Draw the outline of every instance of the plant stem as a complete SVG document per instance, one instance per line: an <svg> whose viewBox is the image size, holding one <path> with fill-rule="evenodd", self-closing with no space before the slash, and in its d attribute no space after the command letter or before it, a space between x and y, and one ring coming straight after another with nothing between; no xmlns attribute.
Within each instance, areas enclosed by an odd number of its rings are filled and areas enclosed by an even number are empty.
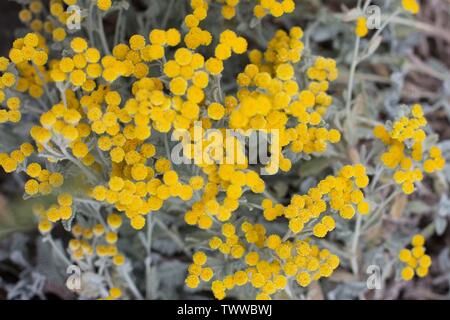
<svg viewBox="0 0 450 320"><path fill-rule="evenodd" d="M278 203L277 199L271 194L266 190L263 193L263 195L271 200L272 200L272 202L276 203L274 204Z"/></svg>
<svg viewBox="0 0 450 320"><path fill-rule="evenodd" d="M355 46L354 49L351 67L350 69L348 86L347 88L346 107L346 111L347 121L350 119L351 115L351 104L353 92L353 88L355 73L358 62L358 56L360 44L360 37L356 36Z"/></svg>
<svg viewBox="0 0 450 320"><path fill-rule="evenodd" d="M355 227L354 233L351 250L351 263L353 272L356 276L359 272L358 259L357 255L358 253L358 247L360 232L361 231L362 217L360 214L357 214L356 226Z"/></svg>
<svg viewBox="0 0 450 320"><path fill-rule="evenodd" d="M33 62L33 66L36 72L36 73L41 81L42 81L43 87L47 97L48 97L50 103L53 104L54 104L52 97L44 77L41 72L37 65L36 66Z"/></svg>
<svg viewBox="0 0 450 320"><path fill-rule="evenodd" d="M148 215L147 213L147 227L146 244L147 242L146 249L146 253L147 255L145 260L146 280L146 298L149 299L151 298L151 264L152 261L151 256L151 249L152 237L155 220L153 214L149 213Z"/></svg>
<svg viewBox="0 0 450 320"><path fill-rule="evenodd" d="M93 47L95 47L95 43L94 34L93 29L94 31L93 24L92 13L94 10L95 2L93 1L92 0L88 10L88 34L90 41L90 45Z"/></svg>
<svg viewBox="0 0 450 320"><path fill-rule="evenodd" d="M409 26L434 36L442 39L449 43L450 43L450 33L446 30L423 22L417 21L395 16L391 21L395 24Z"/></svg>
<svg viewBox="0 0 450 320"><path fill-rule="evenodd" d="M93 181L97 180L96 179L95 175L91 172L77 159L71 156L64 147L60 146L59 146L61 151L63 154L67 159L68 160L72 162L81 169L86 176Z"/></svg>
<svg viewBox="0 0 450 320"><path fill-rule="evenodd" d="M117 20L116 25L114 37L114 46L116 46L119 42L120 34L120 30L122 25L123 13L123 8L120 8L119 11Z"/></svg>
<svg viewBox="0 0 450 320"><path fill-rule="evenodd" d="M171 153L168 137L168 133L165 133L164 136L164 145L166 153L167 159L170 160L171 160Z"/></svg>
<svg viewBox="0 0 450 320"><path fill-rule="evenodd" d="M112 55L111 54L106 38L104 30L103 22L103 18L101 13L99 13L97 14L98 24L98 32L105 54L110 55Z"/></svg>
<svg viewBox="0 0 450 320"><path fill-rule="evenodd" d="M169 18L172 11L172 8L175 2L175 0L170 0L170 2L167 7L166 12L162 21L162 23L161 27L163 30L166 29Z"/></svg>
<svg viewBox="0 0 450 320"><path fill-rule="evenodd" d="M192 255L191 254L186 248L186 247L183 241L176 233L171 230L160 220L156 217L154 217L155 223L168 234L168 236L173 239L175 243L177 243L181 250L188 256Z"/></svg>
<svg viewBox="0 0 450 320"><path fill-rule="evenodd" d="M393 192L383 203L381 203L377 211L370 216L364 224L362 228L363 233L364 232L368 230L373 221L375 221L378 217L382 211L386 207L388 203L392 201L401 191L395 191L397 192Z"/></svg>
<svg viewBox="0 0 450 320"><path fill-rule="evenodd" d="M59 248L54 241L50 234L43 238L44 241L48 241L54 251L67 266L73 265L72 264L68 258L65 255Z"/></svg>
<svg viewBox="0 0 450 320"><path fill-rule="evenodd" d="M120 271L121 269L122 276L126 283L127 283L128 287L136 299L140 300L144 300L143 296L142 295L139 291L135 284L131 278L128 272L121 268Z"/></svg>

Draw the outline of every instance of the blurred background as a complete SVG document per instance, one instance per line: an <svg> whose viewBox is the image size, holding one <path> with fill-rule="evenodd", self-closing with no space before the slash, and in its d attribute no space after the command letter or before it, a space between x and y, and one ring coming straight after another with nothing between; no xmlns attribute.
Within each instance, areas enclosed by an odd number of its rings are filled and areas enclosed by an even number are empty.
<svg viewBox="0 0 450 320"><path fill-rule="evenodd" d="M0 3L0 12L1 16L0 23L0 40L1 38L0 47L0 55L4 56L7 54L10 46L15 37L14 36L14 30L21 26L20 20L18 18L18 13L21 7L18 3L12 1L6 0L2 0Z"/></svg>

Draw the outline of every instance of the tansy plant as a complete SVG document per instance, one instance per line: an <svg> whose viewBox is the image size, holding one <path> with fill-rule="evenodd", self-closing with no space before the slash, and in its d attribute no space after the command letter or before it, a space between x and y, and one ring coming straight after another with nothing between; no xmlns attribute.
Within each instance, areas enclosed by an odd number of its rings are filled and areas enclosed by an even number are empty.
<svg viewBox="0 0 450 320"><path fill-rule="evenodd" d="M348 134L334 118L340 103L335 101L333 83L339 78L338 63L332 57L316 55L310 46L311 35L288 19L267 37L261 26L271 19L285 19L302 5L302 1L284 0L239 1L227 0L156 1L133 22L134 6L127 1L95 0L52 0L48 3L32 0L18 14L27 29L13 43L7 57L0 57L0 120L3 131L16 126L27 128L19 143L0 154L0 164L5 172L23 179L23 198L31 200L39 231L63 264L78 266L86 275L76 293L79 297L108 299L157 297L156 290L160 276L154 254L162 250L158 239L165 238L190 264L181 263L185 279L176 284L192 294L205 287L218 299L230 297L265 299L302 297L309 286L330 278L342 263L358 274L358 238L386 206L376 203L381 191L377 184L382 175L395 182L405 194L411 194L424 177L444 169L445 160L439 148L425 143L429 129L421 105L400 107L395 122L375 125L370 139L382 140L383 149L373 147L372 158L340 156L340 160L314 177L303 177L296 188L280 196L273 178L295 176L304 166L342 151L347 146L352 147ZM265 138L271 147L269 164L250 161L249 148L236 137L222 139L218 147L208 149L214 142L206 135L194 136L198 126L203 130L233 130L245 137L253 130L275 131L278 138ZM424 254L422 235L413 237L414 250L401 250L399 259L408 265L401 272L403 279L426 275L432 260ZM193 162L174 163L173 152L178 143L173 134L181 130L194 138L182 145L181 156ZM344 126L350 127L354 74L360 59L356 57L352 66L345 101L348 118ZM76 5L82 11L80 30L68 30L67 23L72 17L67 8ZM356 21L357 54L361 39L370 34L365 17L359 16ZM418 13L419 5L414 0L401 2L394 14ZM54 239L61 224L70 236L63 238L64 248ZM339 249L338 239L351 241L349 254ZM383 167L374 173L370 161L381 164L393 173L383 175ZM354 225L356 229L350 240L343 230ZM240 154L241 161L229 157L230 153ZM194 161L207 154L210 161ZM183 21L176 19L180 12L185 12Z"/></svg>

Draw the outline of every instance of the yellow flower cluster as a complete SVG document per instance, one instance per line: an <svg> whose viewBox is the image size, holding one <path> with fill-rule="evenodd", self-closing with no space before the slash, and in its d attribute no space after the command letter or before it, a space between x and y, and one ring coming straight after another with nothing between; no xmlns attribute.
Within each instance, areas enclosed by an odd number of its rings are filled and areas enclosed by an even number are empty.
<svg viewBox="0 0 450 320"><path fill-rule="evenodd" d="M315 95L315 103L314 108L320 115L324 115L326 113L327 109L332 103L332 97L326 93L329 87L329 82L335 81L338 76L338 72L335 60L328 58L318 57L312 66L308 68L307 73L308 78L313 81L310 82L308 87L311 92ZM329 131L332 132L330 138L332 143L338 142L340 139L339 132L335 131Z"/></svg>
<svg viewBox="0 0 450 320"><path fill-rule="evenodd" d="M113 266L118 267L122 266L126 260L125 256L117 249L118 231L122 224L122 218L117 214L113 213L108 215L106 222L96 224L91 227L84 227L79 224L74 224L71 231L73 238L68 241L68 251L73 262L79 262L88 260L96 266L96 261L108 259ZM62 207L59 209L52 207L46 211L42 206L36 206L32 209L38 217L40 222L38 227L41 233L45 235L49 233L52 228L53 216L65 208L70 208L72 201L72 197L67 194L60 194L58 197L58 202ZM122 294L122 290L117 287L111 287L108 295L104 299L108 300L121 298Z"/></svg>
<svg viewBox="0 0 450 320"><path fill-rule="evenodd" d="M217 174L217 168L214 171L210 165L216 163L226 165L218 168L223 171L218 176L224 181L232 181L232 179L237 177L242 178L246 176L235 176L234 171L243 169L248 169L248 160L245 154L245 146L239 138L234 136L226 136L226 129L220 129L212 134L207 132L203 133L199 133L199 137L191 141L183 141L183 155L186 159L195 160L203 160L199 163L195 163L208 175L214 172ZM213 103L208 108L208 114L216 111L222 115L224 111L223 107L217 103ZM261 185L252 173L248 173L251 180L249 187L258 189L255 184ZM194 124L194 131L200 132L201 126ZM246 185L245 180L240 185ZM236 165L234 169L231 165ZM217 107L217 110L211 110ZM241 173L247 173L245 170Z"/></svg>
<svg viewBox="0 0 450 320"><path fill-rule="evenodd" d="M266 228L260 224L254 224L244 221L241 225L240 230L236 230L234 225L230 223L222 224L222 237L216 236L210 240L209 245L212 250L218 250L223 254L235 260L242 260L246 267L242 269L236 269L230 274L221 279L214 280L210 286L217 300L225 298L227 290L248 285L255 290L256 299L270 299L272 295L285 288L290 279L295 279L299 286L307 287L312 281L316 281L323 277L329 277L339 265L339 258L331 253L326 249L321 250L309 240L284 240L277 234L266 235ZM212 280L212 272L204 272L209 269L199 267L207 262L207 256L202 252L197 252L194 256L194 263L189 268L190 274L186 280L187 286L194 288L199 285L200 279L206 282ZM207 273L207 277L203 276L203 272Z"/></svg>
<svg viewBox="0 0 450 320"><path fill-rule="evenodd" d="M280 0L282 1L274 0L258 0L258 4L253 7L253 12L254 16L260 19L269 14L275 17L280 17L284 14L291 13L295 10L295 0ZM236 8L239 4L240 0L216 0L218 3L223 4L222 10L222 14L225 19L229 20L236 16Z"/></svg>
<svg viewBox="0 0 450 320"><path fill-rule="evenodd" d="M108 294L109 292L108 296L103 300L116 300L122 297L122 290L119 288L117 287L113 287L109 289Z"/></svg>
<svg viewBox="0 0 450 320"><path fill-rule="evenodd" d="M73 261L78 262L87 259L110 259L112 264L117 267L123 265L126 259L124 255L120 253L117 247L118 235L118 231L122 224L122 218L117 214L112 213L108 215L106 223L100 223L96 224L91 227L84 227L79 224L73 225L71 232L73 237L68 243L68 251ZM57 198L58 205L53 205L47 210L41 205L34 205L33 210L39 221L38 228L43 235L47 235L52 229L53 223L61 219L65 220L69 219L72 213L72 209L73 199L71 195L66 193L60 193ZM121 298L122 294L121 288L113 287L109 290L109 294L105 299L109 300Z"/></svg>
<svg viewBox="0 0 450 320"><path fill-rule="evenodd" d="M5 101L9 111L0 111L0 121L19 121L21 100L14 95L25 93L43 104L46 110L36 109L35 121L29 132L34 144L23 143L18 150L0 154L0 163L6 172L25 171L30 178L25 184L26 197L55 194L56 203L35 209L41 233L49 235L55 222L73 220L72 235L68 248L72 260L107 258L116 266L122 265L126 259L118 250L117 243L123 215L127 217L132 227L138 231L146 225L146 215L159 211L167 201L176 199L184 205L184 220L189 225L205 229L212 235L208 247L241 264L224 277L211 282L212 293L220 300L235 286L251 285L258 299L267 299L286 287L288 280L295 279L302 288L323 277L329 277L339 264L339 258L325 249L320 249L308 235L321 239L336 227L332 211L349 220L357 213L368 214L369 206L362 191L369 181L363 165L344 166L336 176L328 176L303 195L295 195L287 206L263 197L261 218L271 221L284 216L290 225L286 235L268 234L262 224L233 219L233 213L246 202L246 193L263 194L266 188L264 181L247 159L245 148L236 137L224 137L223 152L210 152L192 175L185 178L170 159L170 145L166 140L163 147L157 147L158 140L165 140L175 129L183 129L195 136L196 129L216 129L222 133L231 128L244 134L247 129L278 130L281 143L272 155L278 155L279 162L264 164L269 173L291 170L290 153L319 154L326 151L329 143L338 143L341 138L339 131L330 128L323 117L333 101L328 93L329 85L338 75L335 60L321 57L301 61L304 47L302 28L294 27L287 31L277 31L265 51L253 50L248 52L248 40L231 30L225 30L217 37L211 56L200 53L199 46L210 46L213 40L211 33L200 28L200 23L207 18L209 1L191 0L192 12L184 18L185 34L176 29L153 29L146 37L134 33L126 43L115 44L111 54L96 48L83 37L67 35L63 28L67 17L66 6L75 4L76 0L51 0L46 11L40 1L34 0L20 12L21 19L35 31L15 41L7 59L0 57L0 103ZM205 252L196 252L188 269L186 285L192 289L224 273L205 265L208 259ZM236 76L238 91L224 96L220 86L225 66L232 54L246 54L250 61ZM255 7L255 14L259 19L268 13L276 17L295 10L294 0L261 0ZM76 200L96 203L109 214L106 223L96 217L84 221L77 219ZM388 134L387 144L404 143L402 136L423 140L420 134L409 135L410 126L422 125L423 119L417 115L416 122L404 121ZM185 158L198 159L213 142L203 135L183 147ZM85 180L82 190L63 192L59 189L72 170ZM442 155L433 148L424 164L426 172L442 166ZM93 1L96 15L111 8L112 0ZM230 18L239 1L223 1L225 16ZM107 299L121 297L122 291L112 286ZM243 162L227 162L231 152ZM46 43L49 39L58 44L59 53ZM68 172L66 177L59 173L59 163ZM227 148L230 141L233 151Z"/></svg>
<svg viewBox="0 0 450 320"><path fill-rule="evenodd" d="M185 281L187 286L191 288L195 288L199 286L200 280L207 282L213 277L213 269L208 267L203 267L207 261L207 257L204 252L198 251L193 256L193 262L188 268L188 272L189 274Z"/></svg>
<svg viewBox="0 0 450 320"><path fill-rule="evenodd" d="M47 145L52 146L51 139L63 139L71 144L74 154L79 158L85 157L87 153L87 147L79 145L81 139L87 137L91 132L90 127L83 123L79 123L82 117L81 113L77 110L79 107L79 101L67 90L66 95L68 102L69 108L67 108L61 103L55 105L48 111L44 113L40 116L40 120L41 126L34 126L30 133L41 148L44 148L43 145ZM77 150L82 148L84 150Z"/></svg>
<svg viewBox="0 0 450 320"><path fill-rule="evenodd" d="M8 71L10 63L8 59L4 57L0 57L0 104L2 104L6 101L7 109L0 109L0 123L11 122L15 123L20 121L21 117L20 106L21 106L21 102L20 98L16 97L6 98L9 91L13 88L16 83L16 76L12 73Z"/></svg>
<svg viewBox="0 0 450 320"><path fill-rule="evenodd" d="M215 0L219 3L223 5L221 9L222 16L226 19L229 20L236 16L236 9L239 4L240 0Z"/></svg>
<svg viewBox="0 0 450 320"><path fill-rule="evenodd" d="M364 166L359 164L354 166L347 165L342 168L337 176L329 176L319 182L317 186L309 189L308 195L295 195L292 197L289 205L285 207L280 204L275 204L269 199L264 199L262 205L264 212L264 216L268 221L272 221L281 216L283 216L289 220L289 229L295 234L299 233L304 230L305 225L310 225L313 220L315 223L312 230L315 237L322 238L335 228L335 221L333 217L329 215L324 216L320 219L320 215L328 210L328 204L333 211L338 212L343 219L352 219L357 210L360 214L364 215L369 213L369 206L368 202L364 201L364 193L360 190L368 185L369 180L366 174Z"/></svg>
<svg viewBox="0 0 450 320"><path fill-rule="evenodd" d="M306 241L292 241L282 239L279 235L273 234L267 236L265 227L260 224L254 224L244 221L239 232L233 224L228 222L221 224L221 236L213 236L210 240L209 245L212 250L217 250L222 254L236 260L244 260L249 268L242 270L238 270L222 279L213 281L211 288L216 298L223 299L226 294L226 290L231 290L235 286L242 286L248 283L260 291L256 293L257 299L267 299L278 291L285 288L289 277L294 277L300 286L308 286L311 281L330 276L339 263L339 258L331 254L326 249L322 250ZM264 199L262 203L264 217L270 221L284 215L289 221L289 228L293 234L298 234L303 230L305 225L312 229L312 234L318 238L322 238L335 227L335 219L329 215L319 216L327 210L327 200L331 209L339 213L342 218L351 219L356 212L355 205L360 214L368 214L370 205L364 200L364 194L360 189L366 187L369 181L364 166L360 165L342 167L337 177L329 176L320 182L315 188L311 188L306 196L297 195L292 198L290 204L286 207L280 204L275 204L269 199ZM227 209L234 199L239 198L242 192L236 188L231 191L227 188L227 196L222 207L215 199L205 203L197 202L190 211L186 213L185 219L188 224L197 224L201 228L212 228L213 220L207 215L216 216L219 221L226 222L230 217L230 213ZM188 287L195 288L199 285L200 279L207 282L211 279L209 271L205 280L201 275L202 266L206 261L206 257L201 251L201 263L195 263L190 266L186 283ZM236 170L234 181L246 180L246 176ZM224 175L229 167L221 166L219 170L219 177ZM267 260L262 259L262 252L264 248L270 249L273 253L264 254ZM259 250L251 251L252 246L256 246Z"/></svg>
<svg viewBox="0 0 450 320"><path fill-rule="evenodd" d="M89 92L93 91L96 86L95 80L101 77L108 82L113 82L120 76L126 75L126 65L112 56L106 56L100 60L100 52L95 48L89 48L85 39L78 37L71 41L72 56L67 56L58 61L51 62L51 79L58 83L64 83L63 87L67 87L65 84L67 80L73 87L81 87L84 91Z"/></svg>
<svg viewBox="0 0 450 320"><path fill-rule="evenodd" d="M40 98L44 93L44 84L48 79L46 71L46 65L48 61L48 49L46 45L46 41L44 37L35 33L28 33L25 37L16 39L13 44L13 48L9 51L9 59L17 69L19 75L15 89L19 92L23 93L27 92L32 98ZM10 81L12 81L13 77L10 77Z"/></svg>
<svg viewBox="0 0 450 320"><path fill-rule="evenodd" d="M120 165L114 167L119 172L126 171L128 176L126 180L118 176L112 176L108 183L108 187L102 186L96 186L92 191L92 196L98 201L104 201L115 206L120 211L125 212L126 216L131 220L131 226L136 229L142 229L145 224L145 220L144 216L152 212L160 209L165 201L171 197L178 197L184 201L192 199L194 188L189 184L184 184L179 181L177 173L170 169L170 162L166 159L162 158L157 160L155 164L156 172L162 175L162 179L157 178L153 178L154 174L153 169L144 165L141 161L145 162L145 158L135 151L131 151L125 157L124 162L132 161L132 164L125 165L123 170ZM196 184L196 189L200 186Z"/></svg>
<svg viewBox="0 0 450 320"><path fill-rule="evenodd" d="M267 72L272 76L276 74L277 69L280 64L295 64L300 62L304 46L303 42L301 40L303 36L303 30L299 27L294 27L289 30L289 33L283 30L278 30L268 44L266 51L264 52L254 49L249 54L250 63L257 65L262 72ZM283 74L283 68L279 71ZM285 78L288 74L285 74Z"/></svg>
<svg viewBox="0 0 450 320"><path fill-rule="evenodd" d="M207 16L209 5L207 1L203 0L191 0L190 4L193 11L192 14L189 14L185 17L184 22L186 26L189 30L184 39L187 48L194 50L201 46L208 46L212 41L212 36L210 32L199 27L200 22L204 20Z"/></svg>
<svg viewBox="0 0 450 320"><path fill-rule="evenodd" d="M185 222L190 225L197 225L202 229L210 229L213 225L214 218L221 222L225 222L229 220L233 212L239 208L239 201L247 187L254 193L262 193L265 188L265 183L255 171L245 169L246 165L240 165L222 164L218 166L214 165L203 165L203 172L208 176L208 182L205 187L200 200L195 202L190 210L185 213ZM221 188L225 192L225 196L222 201L217 200Z"/></svg>
<svg viewBox="0 0 450 320"><path fill-rule="evenodd" d="M389 149L381 155L381 160L387 168L395 170L393 177L396 183L402 185L402 189L405 194L410 194L414 192L414 182L423 180L422 168L427 173L431 173L443 169L445 165L445 160L442 156L439 148L435 146L431 147L429 151L429 158L424 161L424 141L427 135L423 129L427 123L421 105L415 103L410 110L410 116L404 116L393 123L391 131L382 125L378 125L373 129L374 136L381 140Z"/></svg>
<svg viewBox="0 0 450 320"><path fill-rule="evenodd" d="M24 163L27 157L29 157L34 151L34 147L29 143L23 143L20 148L9 153L10 154L4 153L0 153L0 164L6 173L10 173L16 171L20 165Z"/></svg>
<svg viewBox="0 0 450 320"><path fill-rule="evenodd" d="M80 261L84 259L91 258L101 259L108 258L116 266L120 266L125 263L125 259L124 255L120 253L117 247L118 235L118 230L122 224L122 219L118 214L112 213L107 218L106 223L99 223L89 227L84 227L79 224L75 224L72 228L71 232L73 237L68 244L68 250L71 256L74 261ZM41 232L49 232L45 230L41 230Z"/></svg>
<svg viewBox="0 0 450 320"><path fill-rule="evenodd" d="M203 57L200 53L196 53L186 48L181 48L176 51L174 55L174 59L167 61L164 65L164 72L166 76L170 78L169 89L175 96L172 102L172 109L170 104L165 102L171 100L165 98L162 92L155 93L152 95L157 98L156 94L161 95L161 102L157 101L152 103L155 106L150 113L150 117L154 120L159 131L166 132L171 129L172 122L175 129L189 129L195 121L199 120L201 110L199 105L205 100L205 96L204 89L210 84L210 76L219 75L223 70L223 62L230 57L232 52L239 54L244 53L247 48L247 41L243 38L237 36L232 30L225 30L220 37L220 41L215 50L215 57L211 57L205 62ZM212 120L219 120L224 114L224 109L222 105L216 102L212 104L207 108ZM152 94L149 97L151 103ZM157 90L161 87L157 85Z"/></svg>
<svg viewBox="0 0 450 320"><path fill-rule="evenodd" d="M73 213L72 208L73 200L71 195L66 193L61 193L57 198L57 204L53 204L46 210L40 210L37 212L41 215L41 220L44 224L44 226L49 226L48 222L54 223L61 220L69 220L72 216ZM44 222L45 218L49 221ZM45 232L45 229L40 230ZM28 180L31 181L33 180Z"/></svg>
<svg viewBox="0 0 450 320"><path fill-rule="evenodd" d="M256 18L262 18L266 15L269 14L275 17L280 17L284 14L292 13L295 9L295 4L294 0L280 0L282 1L274 0L260 0L258 5L255 6L253 11Z"/></svg>
<svg viewBox="0 0 450 320"><path fill-rule="evenodd" d="M145 128L151 122L153 127L158 131L164 133L169 132L173 125L184 125L189 127L190 119L194 120L198 116L199 110L198 105L192 103L184 102L180 99L175 100L182 105L178 105L178 110L185 113L177 117L177 111L171 108L176 109L177 104L173 104L171 98L163 92L163 83L159 79L151 78L145 78L138 81L133 84L133 92L135 99L128 100L125 106L125 110L129 116L135 118L136 127ZM186 107L181 111L181 106ZM173 89L174 83L171 88Z"/></svg>
<svg viewBox="0 0 450 320"><path fill-rule="evenodd" d="M77 0L49 0L49 8L44 8L44 3L40 0L33 0L25 5L23 9L19 12L19 19L33 31L51 39L56 42L61 42L65 40L67 36L66 27L67 19L74 13L66 10L65 6L77 5ZM109 2L110 4L112 0L98 0L98 5ZM80 19L81 21L85 18L80 14Z"/></svg>
<svg viewBox="0 0 450 320"><path fill-rule="evenodd" d="M42 169L41 165L37 163L31 163L26 167L26 172L31 178L26 182L24 187L25 193L31 196L38 195L36 194L46 195L50 194L54 188L58 188L61 187L64 181L64 177L61 173L57 172L51 172L46 169Z"/></svg>
<svg viewBox="0 0 450 320"><path fill-rule="evenodd" d="M247 41L230 31L224 33L216 51L219 58L211 58L205 63L202 55L191 50L201 45L208 45L212 38L207 31L200 30L193 21L201 21L206 17L207 3L202 1L192 1L194 14L184 19L190 30L184 39L188 48L179 48L174 55L174 59L167 62L164 67L164 72L172 78L169 88L175 96L173 98L164 93L163 82L157 78L146 78L149 72L147 62L161 59L165 56L164 47L178 45L181 39L179 30L171 29L167 31L153 29L149 35L150 45L146 45L145 37L134 35L130 38L129 45L121 44L114 47L112 56L101 57L97 49L88 47L87 42L82 38L75 38L69 43L73 56L67 56L58 61L51 61L51 79L56 82L63 82L63 87L67 87L65 81L69 80L74 87L81 87L86 94L78 101L70 89L62 93L64 103L55 105L41 116L41 126L32 127L31 134L40 149L53 149L53 142L61 138L68 142L75 157L82 159L82 164L87 166L96 165L93 155L89 153L88 141L93 133L98 134L97 143L100 150L110 153L113 173L108 188L100 185L92 189L92 196L97 200L113 204L130 218L133 227L139 229L144 226L145 220L142 215L158 210L166 199L177 196L186 201L192 197L194 189L198 190L203 184L202 177L192 179L194 186L180 183L175 171L170 170L170 161L161 158L155 162L156 173L162 177L156 179L154 169L144 164L156 154L155 146L142 142L151 136L150 123L157 131L167 132L172 128L172 124L177 128L190 128L193 122L198 119L200 112L199 104L204 100L203 90L209 83L209 74L218 74L223 70L222 61L227 58L222 54L228 49L238 53L246 52ZM141 80L134 82L132 91L134 98L125 102L122 110L120 93L101 86L96 89L96 80L102 78L111 83L120 76L127 77L132 76ZM37 181L32 180L27 183L27 193L37 194ZM121 130L122 122L126 127Z"/></svg>
<svg viewBox="0 0 450 320"><path fill-rule="evenodd" d="M25 24L32 30L36 32L40 32L42 31L49 32L53 25L49 20L44 22L40 19L44 14L44 6L42 1L36 0L32 0L25 5L23 9L19 13L19 19ZM55 3L57 1L52 0L52 3ZM73 2L76 3L76 0L71 1ZM60 0L59 3L63 3ZM61 10L62 12L62 5Z"/></svg>
<svg viewBox="0 0 450 320"><path fill-rule="evenodd" d="M280 30L270 43L264 59L247 66L245 75L261 89L252 93L243 87L236 98L232 96L205 105L206 115L202 110L206 97L204 91L211 83L211 77L218 76L223 72L223 64L233 53L241 54L247 51L247 41L229 29L221 33L214 57L205 60L202 54L195 52L197 46L210 44L212 38L209 32L198 28L198 23L206 18L208 7L207 1L191 1L193 13L185 17L185 23L189 30L184 39L186 46L176 50L172 59L164 63L163 72L170 79L167 83L158 78L148 78L149 71L148 62L164 59L167 47L177 46L181 40L180 32L175 29L164 30L154 29L149 34L150 45L142 35L132 35L128 44L117 44L110 55L102 56L98 49L90 48L85 38L75 37L68 41L69 47L64 57L47 62L48 49L45 44L45 37L37 33L31 33L16 41L9 57L19 71L27 66L33 69L26 72L38 85L30 85L31 80L24 78L30 90L40 94L29 94L35 97L43 95L43 83L56 82L61 93L62 102L54 105L40 116L40 126L33 126L30 132L39 152L46 152L50 162L60 161L57 155L74 162L79 166L91 167L94 172L101 170L101 163L94 157L100 152L109 152L112 169L109 186L99 185L92 189L91 194L97 201L106 201L125 213L132 221L132 226L140 230L145 224L144 214L158 210L169 197L179 197L185 201L191 199L195 190L199 190L204 185L202 177L193 177L194 185L182 183L177 180L167 183L163 175L174 173L167 158L153 159L157 148L144 141L151 136L151 128L163 133L169 132L172 128L193 130L195 121L201 120L203 128L211 128L211 120L221 120L228 112L232 128L282 129L282 148L292 142L291 148L297 152L323 152L326 148L326 141L337 142L341 137L336 130L307 127L320 124L323 107L331 104L331 98L326 95L328 71L335 72L327 59L316 61L317 72L311 72L312 76L323 80L310 83L309 90L299 91L295 79L293 64L300 61L303 44L300 40L303 34L300 28L292 28L289 35ZM208 179L204 195L186 215L187 222L209 228L212 223L211 214L217 214L223 222L228 220L232 212L238 208L238 201L247 187L254 192L264 192L264 181L245 164L234 167L207 165L202 168ZM47 174L38 163L31 163L28 169L31 179L26 183L25 190L28 195L47 194L64 179L51 184L47 178L60 173ZM120 77L133 77L137 79L132 86L133 98L123 101L120 93L97 83L100 79L110 83ZM50 5L50 13L64 22L63 2L54 0ZM288 129L284 126L291 114L300 119L297 127ZM286 172L291 166L290 160L283 157L280 150L280 168ZM246 113L249 125L243 126L235 123L240 113ZM227 195L220 206L215 199L222 188ZM263 102L266 110L261 114L255 111L258 102ZM107 10L108 2L96 2L100 9ZM119 179L123 179L123 187L113 184ZM274 3L261 3L265 7L278 6ZM155 162L155 169L147 165L148 160ZM82 96L78 97L74 91L81 88ZM253 59L259 54L253 51L249 57ZM65 143L70 149L70 153L63 147ZM172 95L165 93L166 85ZM36 73L43 77L40 83ZM9 166L12 173L16 166ZM202 211L203 205L209 209ZM242 72L238 79L244 78ZM34 10L37 15L42 11Z"/></svg>
<svg viewBox="0 0 450 320"><path fill-rule="evenodd" d="M427 275L432 262L431 257L425 254L425 240L424 236L420 234L415 234L411 241L412 249L402 249L399 253L399 260L407 265L402 269L401 274L402 278L406 281L410 281L414 276L415 274L421 278Z"/></svg>
<svg viewBox="0 0 450 320"><path fill-rule="evenodd" d="M97 6L100 10L105 11L109 10L112 4L112 0L97 0Z"/></svg>
<svg viewBox="0 0 450 320"><path fill-rule="evenodd" d="M73 86L82 86L83 91L92 92L96 87L95 80L102 78L108 82L113 82L120 77L134 77L138 79L146 77L149 72L149 66L145 63L161 59L165 56L165 47L170 46L176 46L180 41L180 33L175 29L170 29L166 31L155 29L149 35L150 44L146 44L146 39L140 35L133 35L129 40L129 45L123 44L119 44L114 47L112 55L108 55L101 57L100 52L95 48L88 48L87 42L82 38L75 38L71 41L72 57L65 57L58 62L52 63L51 77L56 82L64 82L68 78Z"/></svg>
<svg viewBox="0 0 450 320"><path fill-rule="evenodd" d="M316 152L324 152L327 147L327 142L336 143L340 140L340 133L334 129L330 130L323 127L322 116L332 101L331 97L326 94L329 85L328 81L333 81L338 76L334 60L320 57L316 59L314 65L308 69L308 76L311 81L306 90L300 90L298 86L295 71L296 64L300 62L303 44L300 40L304 32L298 27L293 27L288 34L280 29L269 43L268 48L264 53L257 50L251 51L249 55L251 64L247 65L242 73L238 74L237 81L241 88L237 94L238 108L234 108L230 114L230 127L237 129L248 129L279 130L280 136L280 147L290 146L291 150L296 153L304 152L308 154ZM287 171L291 168L290 160L282 156L280 148L280 170ZM288 124L291 118L295 119L296 125Z"/></svg>

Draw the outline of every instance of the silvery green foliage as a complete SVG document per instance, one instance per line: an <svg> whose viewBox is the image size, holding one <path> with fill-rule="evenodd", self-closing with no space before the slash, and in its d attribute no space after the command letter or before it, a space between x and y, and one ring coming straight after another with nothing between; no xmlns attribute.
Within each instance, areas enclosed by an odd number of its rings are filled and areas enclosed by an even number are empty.
<svg viewBox="0 0 450 320"><path fill-rule="evenodd" d="M435 217L436 231L438 235L442 235L446 231L448 223L448 219L450 218L450 201L447 194L441 196L441 199L438 207L437 216Z"/></svg>
<svg viewBox="0 0 450 320"><path fill-rule="evenodd" d="M357 299L361 296L360 295L364 293L368 290L365 282L348 282L344 284L340 284L335 288L328 293L328 299L333 300L341 300L343 299L348 300L353 299Z"/></svg>
<svg viewBox="0 0 450 320"><path fill-rule="evenodd" d="M64 268L53 255L52 251L40 241L36 243L37 248L30 248L30 244L32 240L28 237L19 233L13 236L4 242L4 246L0 247L0 284L0 288L6 292L6 299L19 299L23 300L36 299L45 299L47 294L52 292L58 295L65 296L71 296L64 287L59 287L63 279L61 272ZM36 250L37 254L36 261L33 257L32 251Z"/></svg>

